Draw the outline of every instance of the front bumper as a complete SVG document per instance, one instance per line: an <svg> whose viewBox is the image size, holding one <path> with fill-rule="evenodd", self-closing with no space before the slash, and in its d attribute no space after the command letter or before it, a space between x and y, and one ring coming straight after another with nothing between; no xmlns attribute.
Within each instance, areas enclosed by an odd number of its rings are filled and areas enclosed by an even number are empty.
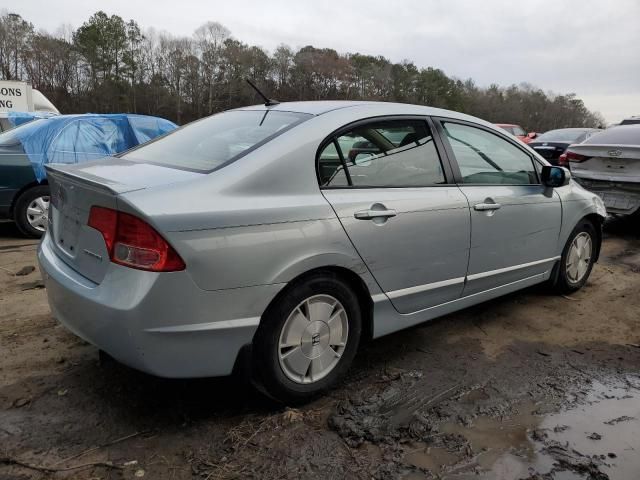
<svg viewBox="0 0 640 480"><path fill-rule="evenodd" d="M139 370L162 377L179 378L203 377L227 375L231 373L240 349L251 342L259 323L260 316L283 285L281 284L212 291L206 291L197 287L187 272L155 273L136 270L112 264L102 282L96 285L65 264L51 248L50 238L46 234L38 249L38 259L53 316L76 335L98 347L120 362Z"/></svg>

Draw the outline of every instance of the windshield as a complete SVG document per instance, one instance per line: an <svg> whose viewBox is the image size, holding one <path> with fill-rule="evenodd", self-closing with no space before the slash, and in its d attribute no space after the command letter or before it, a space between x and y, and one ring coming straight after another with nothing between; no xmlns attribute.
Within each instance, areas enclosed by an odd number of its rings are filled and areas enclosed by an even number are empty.
<svg viewBox="0 0 640 480"><path fill-rule="evenodd" d="M200 172L209 172L222 167L269 141L290 128L311 117L309 114L265 110L267 111L230 111L215 115L193 123L155 141L130 151L121 157L130 160L151 163L169 167Z"/></svg>
<svg viewBox="0 0 640 480"><path fill-rule="evenodd" d="M535 141L538 142L562 142L575 143L580 141L586 138L586 134L590 132L589 130L577 129L579 130L571 129L560 129L556 130L553 130L546 132L538 137Z"/></svg>
<svg viewBox="0 0 640 480"><path fill-rule="evenodd" d="M622 145L640 145L640 125L629 125L625 126L612 127L588 138L584 143L587 144Z"/></svg>
<svg viewBox="0 0 640 480"><path fill-rule="evenodd" d="M39 129L42 124L48 121L47 119L37 119L19 126L0 134L0 146L11 146L19 144L21 140L26 138Z"/></svg>

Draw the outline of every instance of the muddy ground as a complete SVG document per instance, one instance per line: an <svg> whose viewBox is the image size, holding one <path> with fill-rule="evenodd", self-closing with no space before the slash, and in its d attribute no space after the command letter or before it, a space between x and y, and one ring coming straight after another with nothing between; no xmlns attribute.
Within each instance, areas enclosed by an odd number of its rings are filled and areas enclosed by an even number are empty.
<svg viewBox="0 0 640 480"><path fill-rule="evenodd" d="M308 478L374 478L629 479L640 478L640 225L620 221L608 223L602 256L585 289L571 296L552 296L538 286L372 342L362 348L349 377L332 394L299 409L282 409L233 379L178 381L151 377L99 358L97 350L77 339L54 321L49 312L39 273L34 271L36 243L19 237L11 224L0 224L0 479L61 478L88 479L151 478L155 479Z"/></svg>

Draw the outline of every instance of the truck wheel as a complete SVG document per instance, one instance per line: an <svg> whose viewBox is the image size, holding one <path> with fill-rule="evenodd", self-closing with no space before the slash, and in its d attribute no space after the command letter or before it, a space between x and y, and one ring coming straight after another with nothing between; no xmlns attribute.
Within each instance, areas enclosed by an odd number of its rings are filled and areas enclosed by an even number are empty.
<svg viewBox="0 0 640 480"><path fill-rule="evenodd" d="M20 232L27 237L38 238L42 236L46 231L48 220L48 214L50 195L50 191L48 185L39 185L31 188L22 193L18 198L15 204L13 218Z"/></svg>

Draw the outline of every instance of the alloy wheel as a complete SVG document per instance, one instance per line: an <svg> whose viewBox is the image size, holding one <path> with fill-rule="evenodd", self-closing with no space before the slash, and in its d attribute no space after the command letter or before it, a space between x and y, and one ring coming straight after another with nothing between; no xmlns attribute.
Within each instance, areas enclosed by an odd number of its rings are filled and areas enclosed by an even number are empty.
<svg viewBox="0 0 640 480"><path fill-rule="evenodd" d="M31 201L26 210L27 221L31 227L38 231L42 232L46 231L48 219L48 213L50 201L50 196L40 196Z"/></svg>

